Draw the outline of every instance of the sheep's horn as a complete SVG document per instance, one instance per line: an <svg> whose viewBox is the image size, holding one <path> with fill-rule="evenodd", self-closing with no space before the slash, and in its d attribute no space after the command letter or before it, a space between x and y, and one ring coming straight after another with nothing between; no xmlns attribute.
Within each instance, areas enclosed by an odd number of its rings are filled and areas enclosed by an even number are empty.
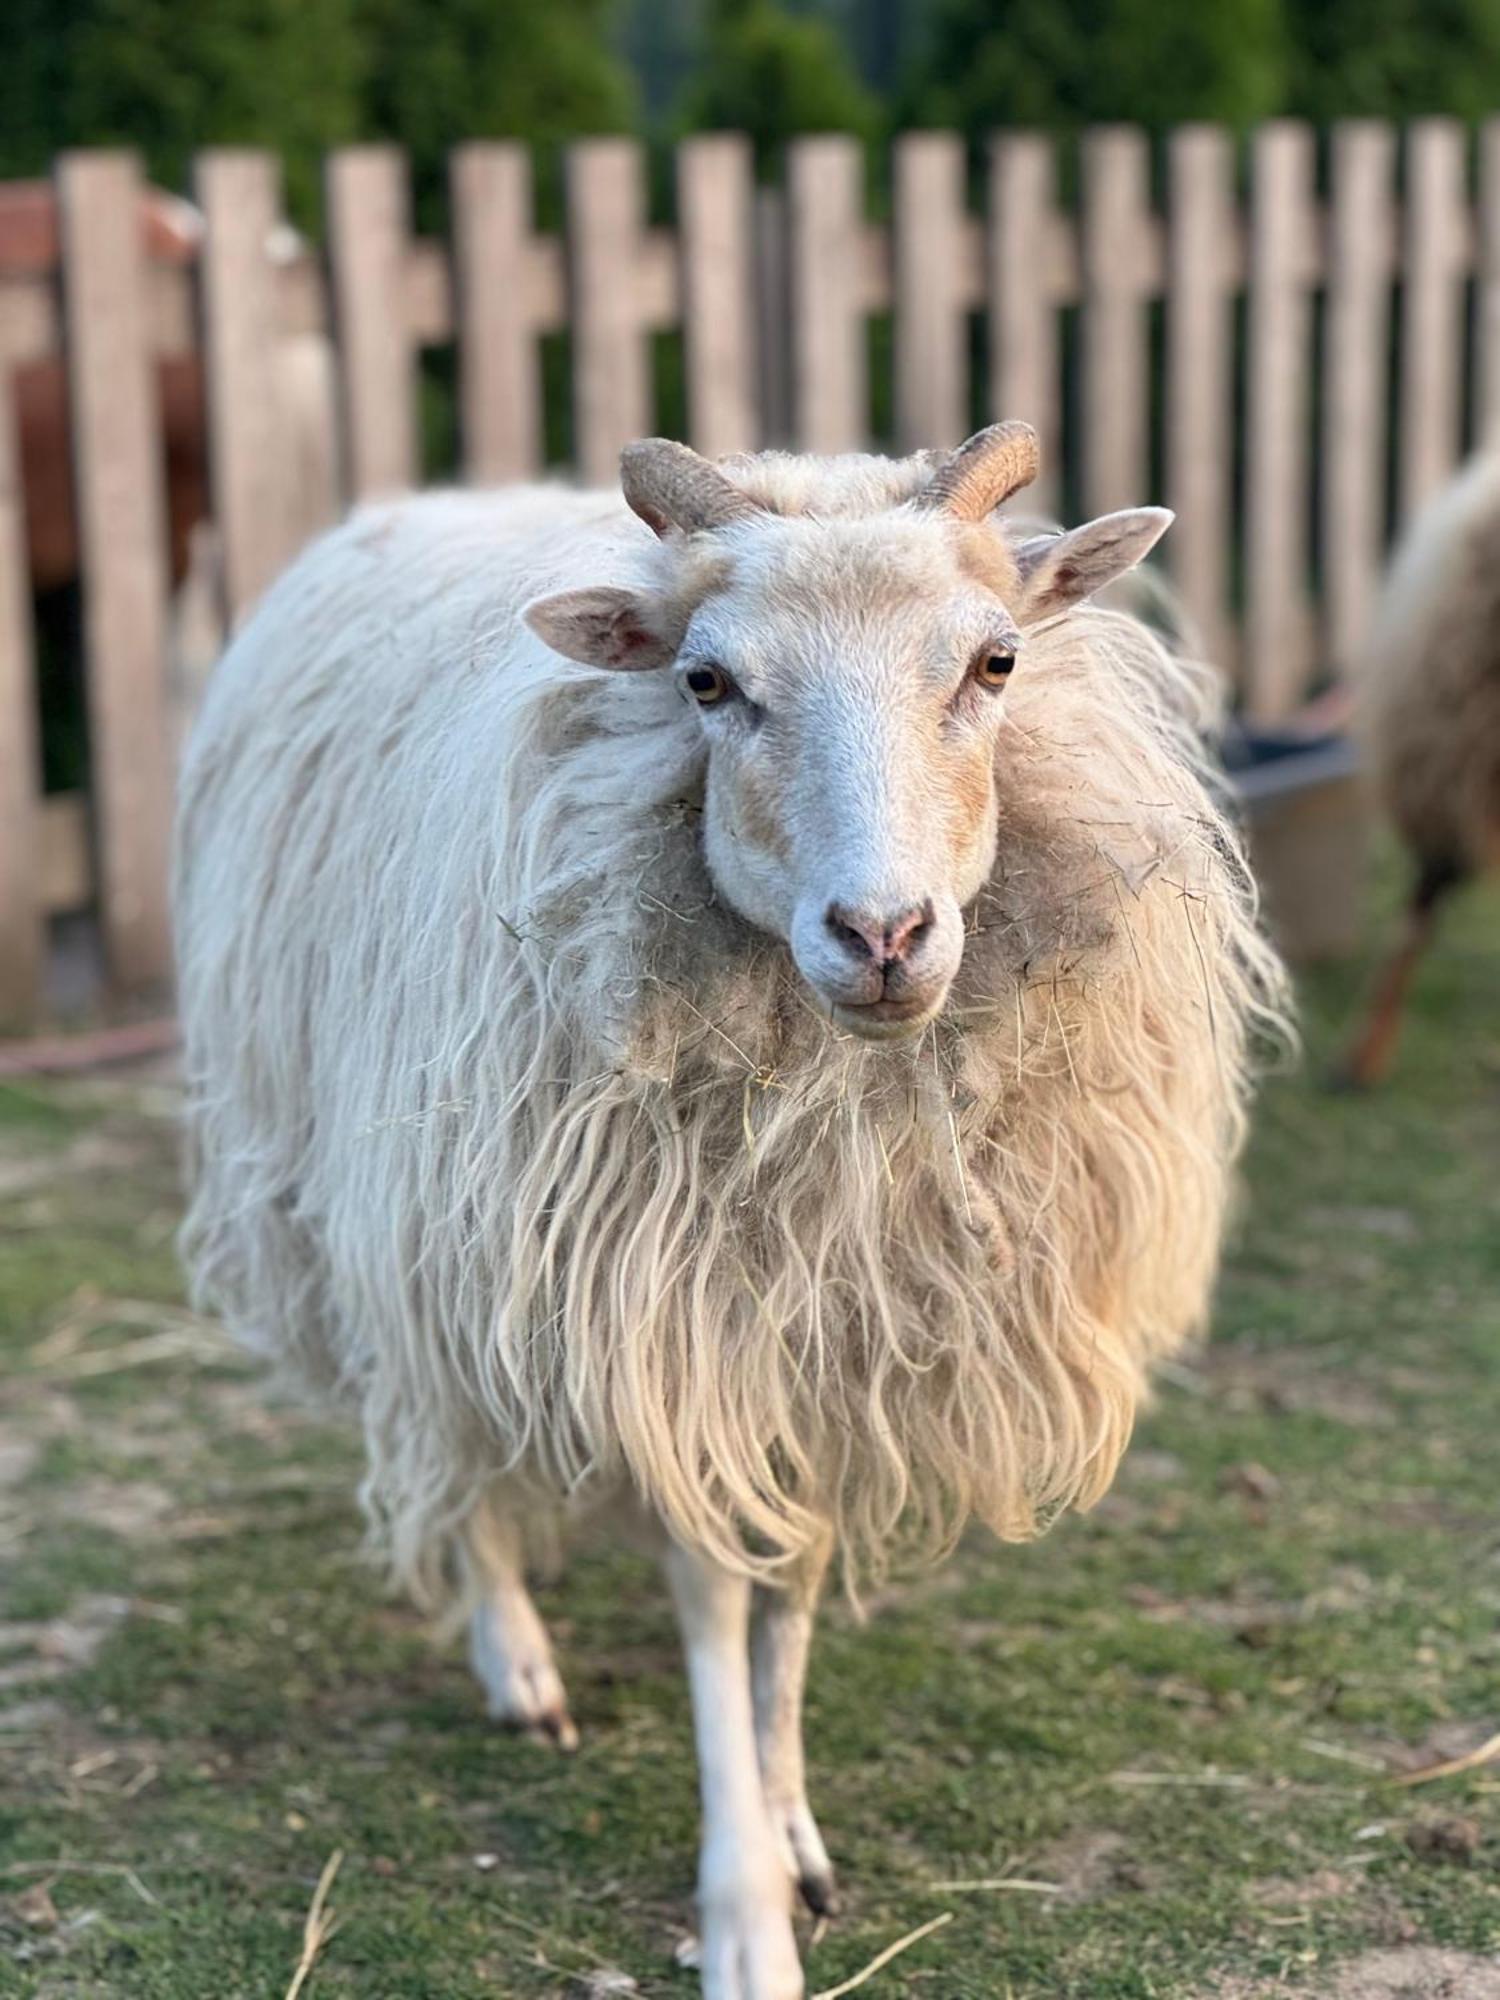
<svg viewBox="0 0 1500 2000"><path fill-rule="evenodd" d="M1025 422L1007 421L984 428L947 456L927 485L914 498L914 504L924 510L939 511L961 521L978 521L1035 478L1039 468L1039 447L1036 432Z"/></svg>
<svg viewBox="0 0 1500 2000"><path fill-rule="evenodd" d="M688 532L715 529L765 510L715 466L683 444L663 438L648 438L628 444L621 453L621 479L626 502L660 537L673 527Z"/></svg>

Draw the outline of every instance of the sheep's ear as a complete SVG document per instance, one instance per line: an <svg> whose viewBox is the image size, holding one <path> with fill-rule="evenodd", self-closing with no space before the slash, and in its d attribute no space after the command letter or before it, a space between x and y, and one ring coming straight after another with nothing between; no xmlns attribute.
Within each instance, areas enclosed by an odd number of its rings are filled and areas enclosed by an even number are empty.
<svg viewBox="0 0 1500 2000"><path fill-rule="evenodd" d="M598 587L566 592L533 601L521 613L526 623L549 647L568 658L588 666L619 671L655 669L672 663L684 634L670 628L672 621L661 603L639 592L617 587Z"/></svg>
<svg viewBox="0 0 1500 2000"><path fill-rule="evenodd" d="M1140 562L1175 518L1168 509L1145 507L1108 514L1061 534L1027 539L1013 549L1023 584L1018 614L1024 623L1033 623L1087 599Z"/></svg>

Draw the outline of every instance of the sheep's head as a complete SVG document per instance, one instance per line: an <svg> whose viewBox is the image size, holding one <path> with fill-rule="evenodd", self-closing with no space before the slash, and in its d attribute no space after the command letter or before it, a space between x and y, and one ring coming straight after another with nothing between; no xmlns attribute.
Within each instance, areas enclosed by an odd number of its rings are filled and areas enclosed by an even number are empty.
<svg viewBox="0 0 1500 2000"><path fill-rule="evenodd" d="M1171 520L1161 509L1130 510L1057 536L1016 540L990 515L1037 471L1036 437L1025 424L1000 424L951 453L891 468L899 499L878 512L781 513L684 446L651 439L627 448L622 462L626 500L660 538L658 585L643 590L601 586L539 600L525 614L536 632L563 655L600 668L668 670L699 717L708 753L705 857L719 893L743 918L786 941L810 990L841 1026L871 1040L913 1033L942 1009L963 952L963 913L995 865L995 747L1013 669L1024 674L1027 630L1065 611L1137 563Z"/></svg>

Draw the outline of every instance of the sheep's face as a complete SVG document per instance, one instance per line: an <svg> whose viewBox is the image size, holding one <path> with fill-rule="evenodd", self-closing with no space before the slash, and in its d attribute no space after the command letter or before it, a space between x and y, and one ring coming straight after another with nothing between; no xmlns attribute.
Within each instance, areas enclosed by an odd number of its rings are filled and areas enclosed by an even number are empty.
<svg viewBox="0 0 1500 2000"><path fill-rule="evenodd" d="M707 747L704 852L719 895L745 919L786 942L812 995L842 1028L871 1040L913 1035L942 1009L963 955L965 911L994 867L996 839L995 753L1012 673L1025 673L1025 626L1065 608L1134 562L1166 524L1164 515L1119 516L1068 535L1012 545L996 526L916 504L849 518L780 517L738 496L708 534L665 532L657 589L575 591L530 606L527 619L556 650L594 665L669 670Z"/></svg>
<svg viewBox="0 0 1500 2000"><path fill-rule="evenodd" d="M878 521L765 520L733 536L728 574L692 613L671 671L707 742L704 849L718 892L744 918L786 941L812 994L842 1027L871 1038L910 1034L941 1009L962 955L965 908L993 867L996 817L993 767L1009 677L1022 650L1019 628L1002 597L963 566L957 530L928 519L892 517Z"/></svg>

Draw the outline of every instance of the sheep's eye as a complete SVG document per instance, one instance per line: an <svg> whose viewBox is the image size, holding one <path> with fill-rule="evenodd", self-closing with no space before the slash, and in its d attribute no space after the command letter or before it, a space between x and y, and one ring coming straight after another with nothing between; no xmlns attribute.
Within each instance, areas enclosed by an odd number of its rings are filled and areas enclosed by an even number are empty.
<svg viewBox="0 0 1500 2000"><path fill-rule="evenodd" d="M997 650L985 649L975 656L971 669L972 677L986 687L1000 688L1005 685L1015 664L1015 657L1013 653Z"/></svg>
<svg viewBox="0 0 1500 2000"><path fill-rule="evenodd" d="M732 685L726 673L717 665L705 664L689 668L684 675L685 684L694 699L702 706L711 706L723 700L732 691Z"/></svg>

